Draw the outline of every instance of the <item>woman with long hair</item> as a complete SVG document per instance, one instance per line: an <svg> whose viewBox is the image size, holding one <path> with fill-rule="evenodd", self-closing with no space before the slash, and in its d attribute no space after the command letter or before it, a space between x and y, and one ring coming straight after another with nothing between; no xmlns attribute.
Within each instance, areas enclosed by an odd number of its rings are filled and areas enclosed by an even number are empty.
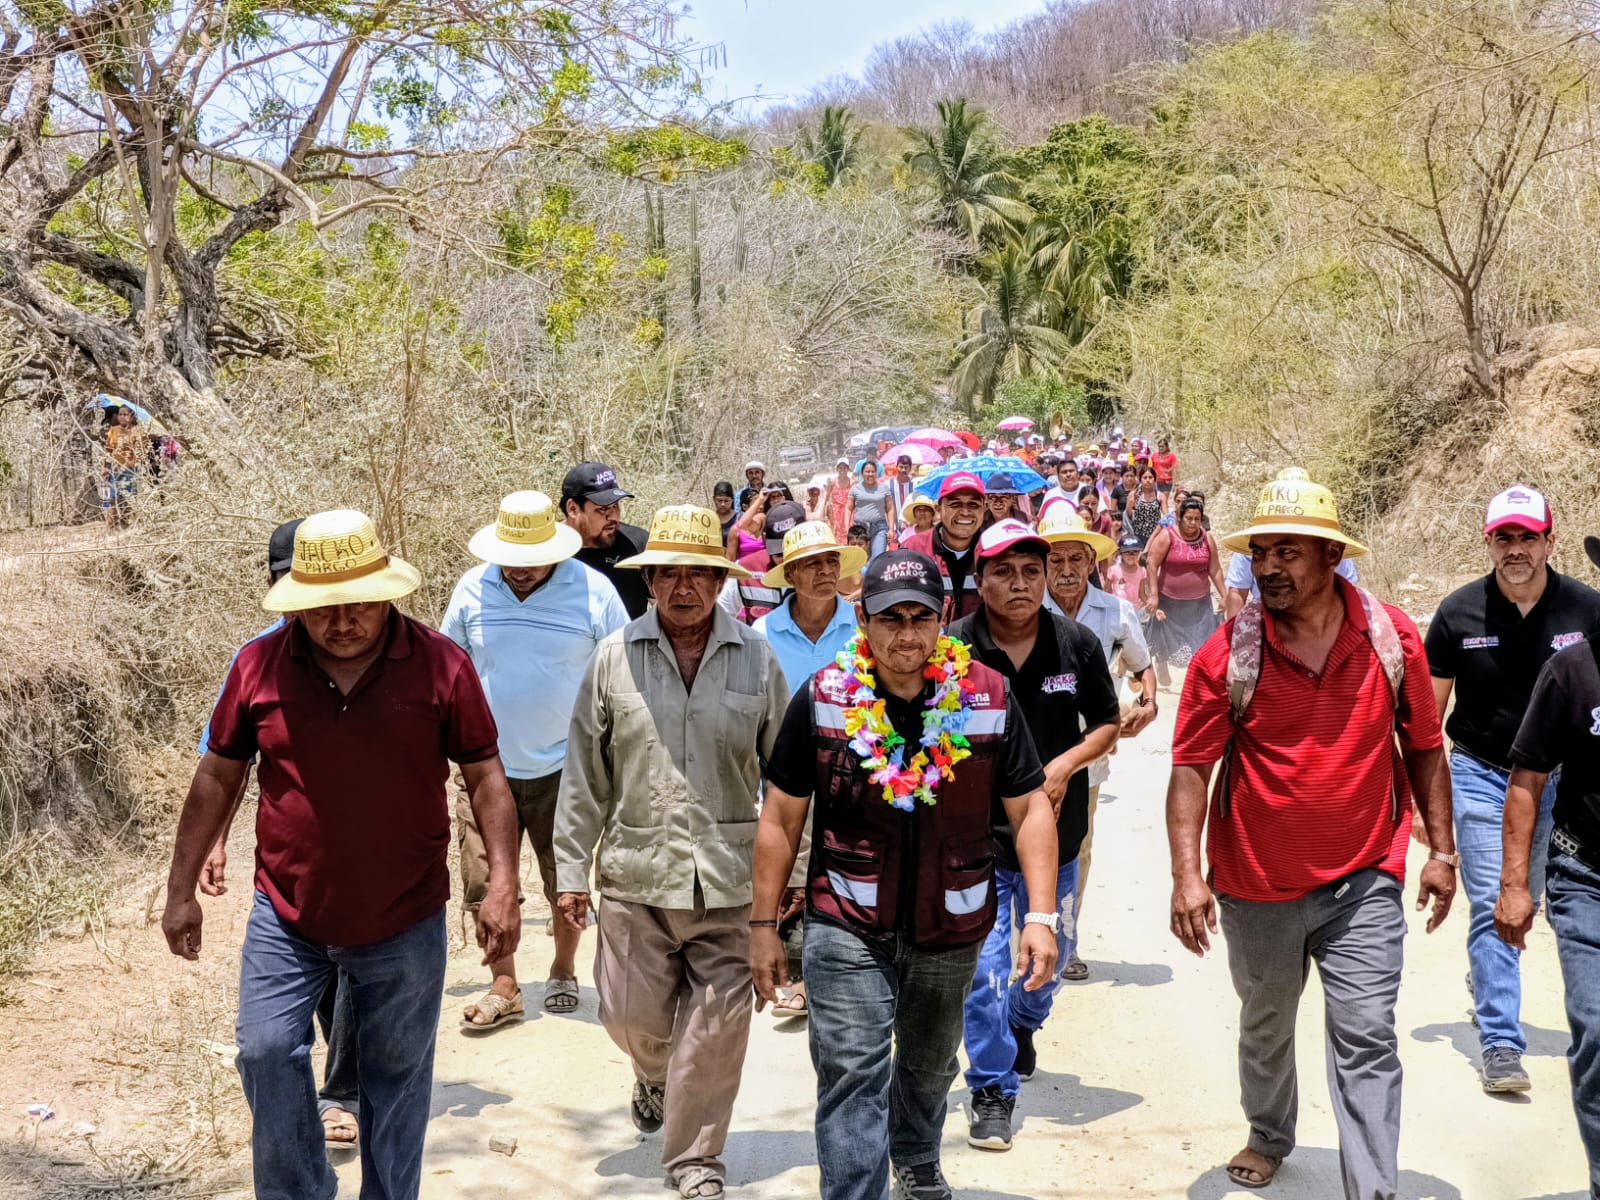
<svg viewBox="0 0 1600 1200"><path fill-rule="evenodd" d="M1168 686L1171 666L1183 667L1218 627L1220 620L1210 598L1212 588L1225 604L1226 590L1220 552L1212 534L1204 528L1204 502L1191 498L1181 503L1175 526L1159 528L1149 544L1147 556L1149 577L1155 581L1154 595L1146 601L1146 630L1160 685Z"/></svg>
<svg viewBox="0 0 1600 1200"><path fill-rule="evenodd" d="M836 538L842 545L846 542L850 526L849 515L850 490L855 482L849 460L841 457L836 464L836 476L829 482L825 497L825 503Z"/></svg>
<svg viewBox="0 0 1600 1200"><path fill-rule="evenodd" d="M1126 500L1123 522L1125 534L1136 538L1148 544L1161 522L1162 512L1162 499L1157 487L1156 473L1152 467L1146 466L1139 471L1136 490Z"/></svg>

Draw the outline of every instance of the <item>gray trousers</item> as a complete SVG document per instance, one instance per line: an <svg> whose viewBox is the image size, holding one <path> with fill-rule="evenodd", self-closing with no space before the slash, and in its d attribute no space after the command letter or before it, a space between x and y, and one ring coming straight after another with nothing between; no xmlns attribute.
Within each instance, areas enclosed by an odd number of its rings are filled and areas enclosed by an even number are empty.
<svg viewBox="0 0 1600 1200"><path fill-rule="evenodd" d="M1291 902L1254 902L1218 895L1233 984L1241 1002L1239 1061L1242 1106L1250 1124L1249 1149L1279 1159L1294 1149L1298 1102L1295 1056L1296 1014L1311 962L1316 962L1324 991L1329 1086L1340 1139L1340 1160L1346 1200L1395 1200L1398 1184L1398 1151L1402 1071L1394 1022L1406 930L1400 881L1376 869L1365 869Z"/></svg>

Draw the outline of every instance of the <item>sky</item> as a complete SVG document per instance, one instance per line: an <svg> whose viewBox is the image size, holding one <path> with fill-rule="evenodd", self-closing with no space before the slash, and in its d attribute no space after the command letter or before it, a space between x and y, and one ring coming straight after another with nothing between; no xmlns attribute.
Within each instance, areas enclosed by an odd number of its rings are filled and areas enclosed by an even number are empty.
<svg viewBox="0 0 1600 1200"><path fill-rule="evenodd" d="M801 99L815 85L833 75L858 75L873 46L942 21L966 19L982 34L1045 7L1044 0L689 0L691 13L681 30L698 43L723 43L728 65L716 69L708 82L708 97L716 101L761 95L754 108Z"/></svg>

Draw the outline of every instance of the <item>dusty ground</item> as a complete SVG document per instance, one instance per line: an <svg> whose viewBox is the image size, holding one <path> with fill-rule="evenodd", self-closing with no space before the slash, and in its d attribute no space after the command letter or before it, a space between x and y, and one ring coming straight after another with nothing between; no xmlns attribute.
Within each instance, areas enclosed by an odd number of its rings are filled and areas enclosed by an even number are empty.
<svg viewBox="0 0 1600 1200"><path fill-rule="evenodd" d="M1230 1188L1219 1166L1242 1144L1233 1042L1237 1009L1223 961L1191 959L1165 931L1169 881L1161 816L1173 697L1158 724L1120 752L1101 810L1083 949L1093 980L1065 988L1039 1041L1041 1071L1024 1090L1014 1151L996 1156L967 1148L961 1083L952 1091L944 1166L959 1195L974 1200L1051 1197L1218 1199L1251 1194ZM0 1013L0 1194L19 1197L249 1195L247 1129L236 1076L227 1063L239 944L247 895L248 830L235 841L235 885L227 898L208 902L204 960L193 966L168 957L156 926L159 879L127 895L104 927L48 947L18 1006ZM456 1014L484 976L463 943L453 955L441 1029L423 1195L431 1200L662 1196L658 1139L640 1138L625 1114L631 1072L596 1022L590 936L579 956L584 995L575 1016L542 1016L485 1037L459 1033ZM1585 1165L1575 1129L1563 1055L1567 1041L1553 937L1543 924L1534 933L1524 972L1532 1098L1515 1101L1485 1097L1475 1081L1476 1040L1467 1013L1464 906L1431 938L1414 917L1398 1020L1406 1072L1401 1194L1411 1200L1584 1200ZM727 1156L732 1196L784 1198L814 1195L813 1090L804 1026L757 1016ZM1301 1010L1302 1144L1267 1194L1286 1200L1339 1197L1336 1139L1323 1082L1320 991L1313 979ZM531 903L521 975L535 998L551 949ZM340 1165L341 1194L357 1195L358 1166ZM24 1114L29 1103L50 1103L56 1117L39 1124ZM493 1135L518 1139L513 1158L488 1150ZM172 1190L151 1186L166 1177L185 1181Z"/></svg>

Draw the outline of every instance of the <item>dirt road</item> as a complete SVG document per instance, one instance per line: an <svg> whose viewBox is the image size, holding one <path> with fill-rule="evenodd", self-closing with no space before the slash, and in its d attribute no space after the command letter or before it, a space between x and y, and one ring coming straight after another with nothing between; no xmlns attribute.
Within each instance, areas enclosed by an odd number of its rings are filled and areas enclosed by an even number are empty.
<svg viewBox="0 0 1600 1200"><path fill-rule="evenodd" d="M1091 892L1084 911L1083 955L1093 967L1090 983L1066 986L1039 1040L1040 1072L1024 1089L1015 1149L996 1156L965 1146L964 1086L952 1090L944 1159L947 1175L966 1200L1058 1197L1211 1200L1251 1194L1231 1188L1219 1167L1243 1142L1233 1055L1237 1009L1222 958L1192 959L1165 930L1169 883L1162 810L1174 697L1166 696L1161 722L1120 751L1100 808ZM197 1194L248 1197L247 1121L235 1074L227 1064L250 861L249 822L235 834L230 895L208 902L203 961L185 965L167 955L155 925L160 889L140 890L90 925L90 935L48 946L18 1006L0 1011L0 1196L115 1196L119 1193L68 1189L57 1163L81 1163L98 1178L200 1177ZM475 951L453 954L439 1042L423 1194L428 1200L526 1200L530 1197L663 1197L658 1138L640 1138L626 1116L630 1069L596 1022L591 934L581 948L582 1004L570 1017L539 1016L487 1036L459 1032L458 1009L483 985ZM1567 1039L1552 935L1541 923L1523 964L1532 1098L1490 1099L1479 1091L1465 985L1465 903L1432 938L1413 916L1398 1021L1406 1073L1401 1194L1409 1200L1583 1200L1585 1172L1563 1059ZM788 1199L816 1195L812 1118L815 1092L804 1025L757 1015L727 1156L731 1197ZM1314 977L1301 1008L1301 1144L1267 1194L1281 1200L1339 1198L1336 1139L1324 1085L1320 992ZM534 1008L551 949L531 907L520 968ZM357 1164L340 1164L341 1195L358 1195ZM45 1101L57 1115L41 1126L23 1115L28 1103ZM517 1139L514 1157L489 1151L492 1135ZM143 1185L122 1194L167 1197Z"/></svg>

